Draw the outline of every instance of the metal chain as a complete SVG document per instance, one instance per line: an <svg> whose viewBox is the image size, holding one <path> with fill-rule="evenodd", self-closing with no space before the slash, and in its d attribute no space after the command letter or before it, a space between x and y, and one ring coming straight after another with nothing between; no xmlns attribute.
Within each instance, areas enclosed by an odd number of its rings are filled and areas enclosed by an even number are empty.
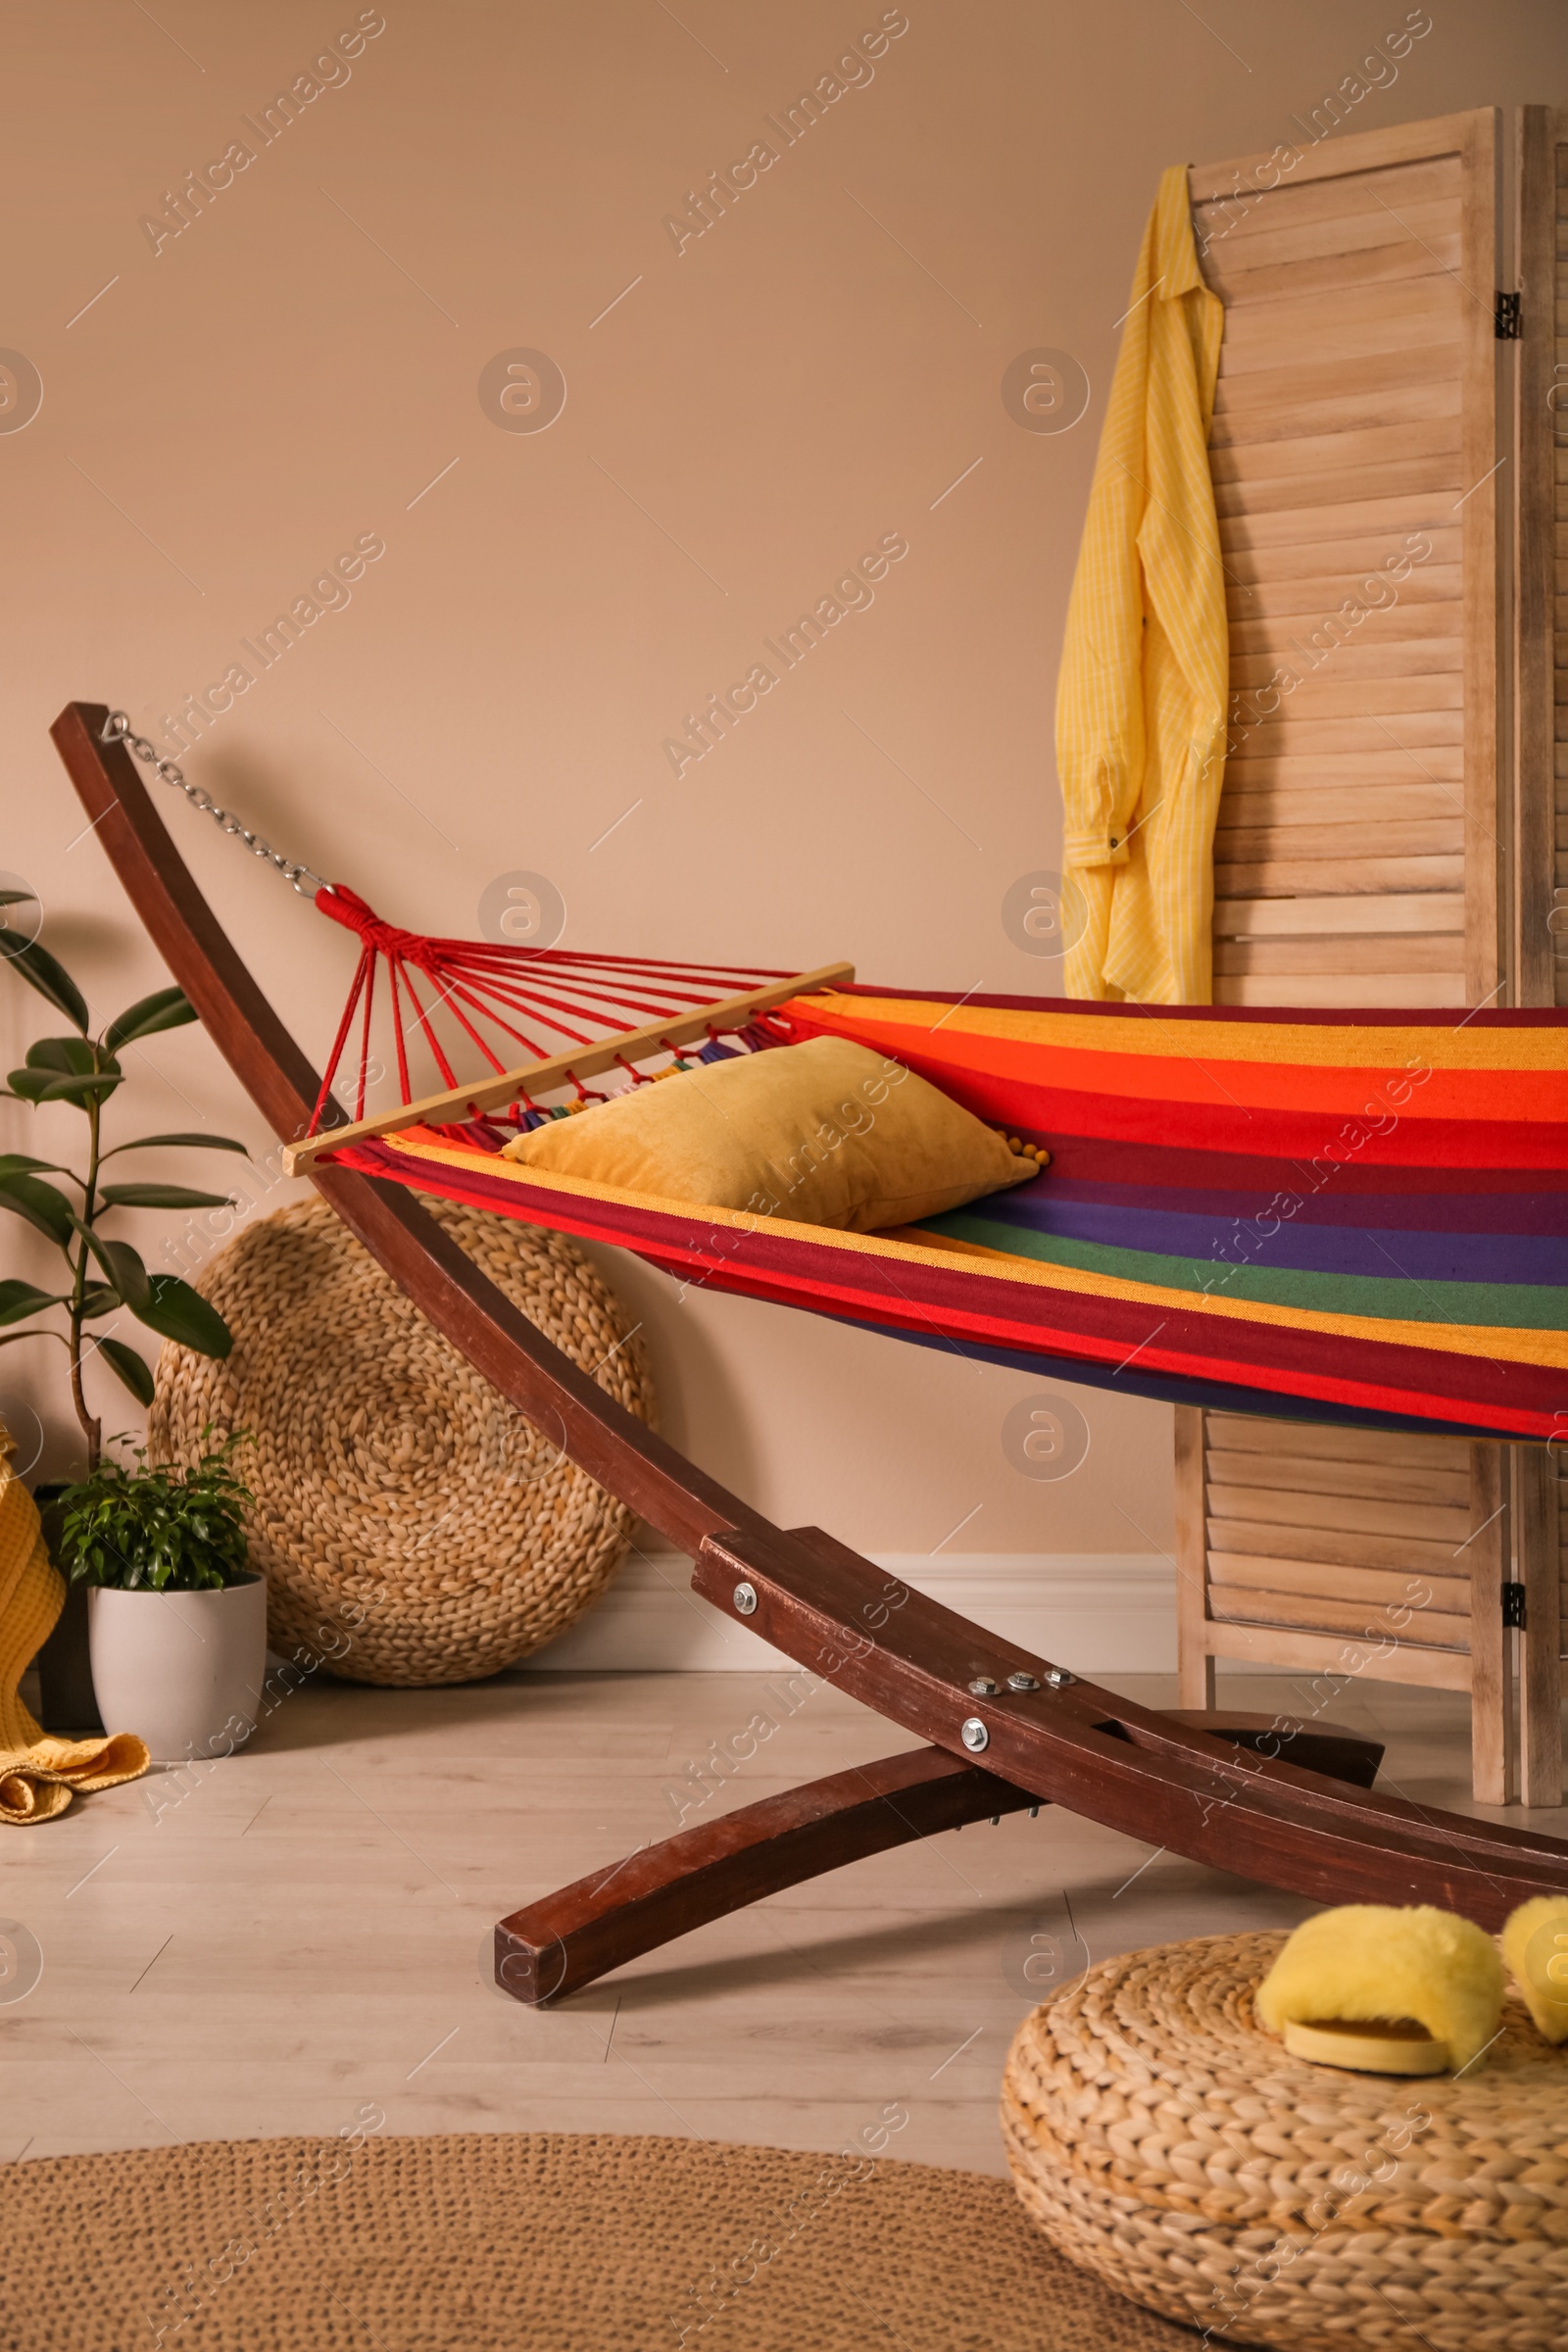
<svg viewBox="0 0 1568 2352"><path fill-rule="evenodd" d="M306 866L287 858L247 827L235 815L220 807L204 789L189 782L176 763L161 755L150 741L134 733L125 711L111 711L100 736L105 743L122 742L134 756L152 768L162 781L182 791L195 809L210 814L226 834L236 837L254 854L268 860L300 895L313 899L318 889L327 887L324 879Z"/></svg>

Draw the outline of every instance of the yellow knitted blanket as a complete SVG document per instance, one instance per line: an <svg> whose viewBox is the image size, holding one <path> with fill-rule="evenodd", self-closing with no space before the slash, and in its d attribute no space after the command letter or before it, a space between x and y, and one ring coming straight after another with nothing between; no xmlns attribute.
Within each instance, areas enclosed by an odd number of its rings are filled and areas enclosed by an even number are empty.
<svg viewBox="0 0 1568 2352"><path fill-rule="evenodd" d="M49 1819L69 1808L74 1790L98 1790L134 1779L149 1769L149 1750L140 1738L127 1734L72 1741L45 1735L20 1699L21 1677L50 1633L65 1601L65 1581L49 1559L35 1503L13 1468L14 1443L0 1424L0 1822L23 1826Z"/></svg>

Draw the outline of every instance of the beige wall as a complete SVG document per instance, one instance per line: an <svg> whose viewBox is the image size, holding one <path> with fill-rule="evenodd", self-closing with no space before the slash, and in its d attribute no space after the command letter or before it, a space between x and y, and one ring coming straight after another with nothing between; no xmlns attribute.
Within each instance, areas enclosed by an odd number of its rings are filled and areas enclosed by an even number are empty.
<svg viewBox="0 0 1568 2352"><path fill-rule="evenodd" d="M1050 739L1056 648L1120 311L1158 169L1303 137L1298 123L1406 14L1402 5L1026 5L1024 0L870 1L580 0L510 7L387 0L383 28L270 146L244 126L358 16L352 4L85 1L6 9L6 314L0 335L41 372L42 410L0 443L6 528L5 866L29 878L102 1014L158 983L159 970L71 796L44 730L71 695L121 703L147 733L212 681L362 533L385 542L353 590L214 724L189 771L281 844L411 926L464 933L492 876L530 867L558 882L575 945L803 966L848 955L867 978L926 987L1049 990L1054 972L1009 945L998 910L1015 876L1055 862L1060 832ZM1076 1477L1034 1485L1003 1458L1002 1417L1039 1383L733 1299L675 1297L660 1276L617 1260L614 1277L648 1321L673 1434L768 1511L890 1551L1040 1551L1144 1552L1169 1541L1169 1413L1080 1391L1094 1445ZM1432 4L1432 27L1349 115L1357 129L1484 103L1558 98L1568 77L1568 17L1554 0ZM319 1056L350 968L345 936L172 802L175 836L288 1021ZM723 745L675 777L662 741L887 532L909 552ZM184 1032L138 1051L129 1120L266 1135L204 1039ZM1022 429L1001 397L1008 363L1039 346L1072 353L1092 385L1084 421L1057 435ZM476 392L486 363L519 346L545 351L565 374L566 407L545 432L503 431ZM906 27L795 145L766 126L861 33L889 21ZM760 139L782 151L722 219L678 250L664 217ZM238 138L257 153L205 212L155 251L142 218ZM0 1399L66 1436L56 1355L31 1343L0 1354ZM20 1060L36 1001L0 987L0 1050ZM140 1242L155 1263L179 1220L144 1217ZM39 1264L8 1224L3 1271ZM41 1131L9 1108L13 1149Z"/></svg>

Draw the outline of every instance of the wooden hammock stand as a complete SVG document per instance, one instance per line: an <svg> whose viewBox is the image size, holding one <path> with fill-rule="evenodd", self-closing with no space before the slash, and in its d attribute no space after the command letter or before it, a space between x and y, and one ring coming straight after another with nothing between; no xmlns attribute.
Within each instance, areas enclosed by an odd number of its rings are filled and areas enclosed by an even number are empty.
<svg viewBox="0 0 1568 2352"><path fill-rule="evenodd" d="M407 1296L512 1405L693 1560L693 1589L730 1618L926 1743L872 1766L842 1772L679 1834L501 1920L496 1931L497 1984L530 2004L561 1996L696 1926L861 1856L1001 1813L1053 1802L1176 1854L1320 1901L1430 1902L1494 1928L1528 1895L1568 1889L1568 1843L1407 1803L1370 1788L1382 1748L1321 1725L1277 1732L1266 1718L1143 1709L1036 1657L909 1590L819 1529L779 1530L610 1399L501 1295L407 1191L326 1162L310 1169L318 1190ZM51 731L91 823L143 924L240 1081L284 1143L305 1136L319 1083L213 915L152 804L122 741L103 742L107 707L71 703Z"/></svg>

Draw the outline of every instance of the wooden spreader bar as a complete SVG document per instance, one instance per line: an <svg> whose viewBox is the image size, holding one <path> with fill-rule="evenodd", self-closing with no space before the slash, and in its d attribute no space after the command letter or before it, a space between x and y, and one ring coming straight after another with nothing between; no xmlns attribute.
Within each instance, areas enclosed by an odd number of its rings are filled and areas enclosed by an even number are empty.
<svg viewBox="0 0 1568 2352"><path fill-rule="evenodd" d="M740 1902L894 1842L987 1814L1048 1800L1175 1853L1320 1900L1427 1901L1494 1927L1527 1894L1568 1890L1568 1844L1408 1803L1350 1785L1369 1751L1327 1750L1305 1739L1228 1745L1223 1717L1182 1717L1141 1708L1058 1671L906 1588L827 1535L780 1530L649 1430L557 1349L477 1269L409 1191L327 1163L312 1168L313 1182L407 1296L498 1391L579 1465L695 1560L693 1587L732 1618L928 1743L922 1757L846 1775L713 1822L508 1918L497 1940L504 1987L546 1999ZM280 1140L304 1134L320 1083L218 924L169 837L123 744L102 742L106 707L72 703L51 731L96 836L173 976Z"/></svg>
<svg viewBox="0 0 1568 2352"><path fill-rule="evenodd" d="M459 1122L477 1112L507 1107L521 1098L548 1094L574 1079L595 1075L666 1047L672 1049L705 1036L710 1028L738 1028L758 1014L800 996L854 982L855 965L841 962L761 986L700 1008L697 1012L620 1032L560 1055L406 1103L384 1113L339 1126L286 1146L282 1155L287 1175L309 1174L318 1158L355 1142L421 1124Z"/></svg>

